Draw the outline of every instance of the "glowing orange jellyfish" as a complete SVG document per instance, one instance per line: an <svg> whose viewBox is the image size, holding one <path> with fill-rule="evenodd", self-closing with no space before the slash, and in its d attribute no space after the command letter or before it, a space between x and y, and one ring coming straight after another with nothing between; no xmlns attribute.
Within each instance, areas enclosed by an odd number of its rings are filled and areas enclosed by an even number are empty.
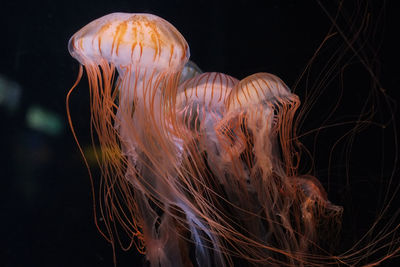
<svg viewBox="0 0 400 267"><path fill-rule="evenodd" d="M148 199L168 204L168 199L174 196L171 179L176 176L178 148L174 139L169 133L170 121L169 111L174 104L174 98L181 71L189 56L188 46L185 40L175 28L165 20L150 14L134 14L114 13L94 21L75 34L69 41L69 51L86 69L90 83L93 126L97 132L102 151L101 166L103 170L104 204L101 208L110 241L114 241L111 223L118 219L129 236L137 238L139 250L143 251L146 243L148 258L158 257L158 254L153 256L151 252L158 253L160 245L166 245L173 252L173 244L163 244L154 229L158 215L149 205ZM116 68L119 76L115 86L113 85ZM173 257L173 253L164 253L169 257ZM121 195L123 203L118 202Z"/></svg>
<svg viewBox="0 0 400 267"><path fill-rule="evenodd" d="M293 127L295 114L300 104L299 98L277 76L266 73L257 73L240 81L228 75L220 73L202 73L180 83L182 71L189 58L189 48L181 34L165 20L150 14L114 13L93 21L75 34L69 41L69 51L86 69L90 87L92 123L101 147L99 162L102 171L100 209L106 231L104 235L112 244L121 243L119 235L121 227L131 241L127 249L134 243L140 252L144 253L151 266L228 266L235 264L286 266L321 266L351 263L358 255L331 256L318 245L326 231L335 231L340 222L342 208L330 203L322 186L314 176L298 174L297 144ZM74 88L82 76L82 68Z"/></svg>

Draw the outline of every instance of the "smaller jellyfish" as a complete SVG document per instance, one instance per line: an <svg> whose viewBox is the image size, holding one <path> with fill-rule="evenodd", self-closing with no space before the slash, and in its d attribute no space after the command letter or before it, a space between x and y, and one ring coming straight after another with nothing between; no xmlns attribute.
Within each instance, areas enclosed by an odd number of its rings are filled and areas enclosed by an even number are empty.
<svg viewBox="0 0 400 267"><path fill-rule="evenodd" d="M249 76L239 82L232 90L226 101L225 115L218 125L217 130L222 150L225 154L224 161L229 163L231 168L225 168L225 175L231 181L225 189L226 197L231 203L238 207L234 212L234 216L246 230L241 232L254 238L247 246L246 250L252 252L251 258L261 260L271 256L275 259L280 259L287 264L299 264L305 260L305 254L313 247L317 237L318 227L323 223L328 225L332 220L336 221L341 215L341 207L334 206L327 200L325 191L316 178L309 176L299 176L297 172L298 167L293 138L293 119L296 111L300 104L298 97L290 91L283 81L276 76L268 73L258 73ZM252 247L252 242L259 242L258 248L264 248L262 253L257 249ZM272 246L279 251L275 251L267 246ZM264 263L274 263L273 259ZM222 162L217 164L221 166Z"/></svg>
<svg viewBox="0 0 400 267"><path fill-rule="evenodd" d="M236 146L243 148L247 138L247 134L240 129L240 124L245 123L248 129L261 136L267 135L273 137L279 133L282 146L286 146L291 138L293 127L293 117L300 104L298 97L290 92L290 90L282 80L273 74L265 73L257 73L247 77L240 82L231 93L226 103L226 107L227 111L226 120L230 121L231 127L235 127L235 132L237 136L241 136L241 140L237 140ZM288 147L284 150L291 151L290 147ZM237 153L242 152L237 147ZM266 146L259 145L260 149ZM235 118L233 122L231 120Z"/></svg>

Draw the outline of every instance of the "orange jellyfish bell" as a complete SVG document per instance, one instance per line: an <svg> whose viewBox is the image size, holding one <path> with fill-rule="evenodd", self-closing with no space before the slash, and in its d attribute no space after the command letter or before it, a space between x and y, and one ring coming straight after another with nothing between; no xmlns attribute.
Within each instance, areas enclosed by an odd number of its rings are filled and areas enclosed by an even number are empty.
<svg viewBox="0 0 400 267"><path fill-rule="evenodd" d="M113 13L95 20L84 27L72 36L69 42L68 47L70 54L83 65L92 64L100 65L105 60L117 66L124 66L132 64L139 65L142 67L154 68L161 70L169 69L177 71L181 69L188 59L190 55L188 46L182 35L169 22L155 15L148 14Z"/></svg>
<svg viewBox="0 0 400 267"><path fill-rule="evenodd" d="M292 101L298 101L298 97L290 92L290 90L286 84L278 77L272 74L268 73L256 73L245 78L233 89L226 103L227 105L227 109L230 111L240 108L246 108L251 106L255 104L275 104L279 101L292 99Z"/></svg>

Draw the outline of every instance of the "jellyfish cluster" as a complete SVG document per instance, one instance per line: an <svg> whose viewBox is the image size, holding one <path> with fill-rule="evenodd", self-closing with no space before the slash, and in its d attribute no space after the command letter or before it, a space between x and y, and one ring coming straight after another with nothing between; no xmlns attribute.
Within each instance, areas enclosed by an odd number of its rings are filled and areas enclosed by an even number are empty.
<svg viewBox="0 0 400 267"><path fill-rule="evenodd" d="M134 247L144 255L151 266L293 266L335 264L339 258L331 257L320 244L329 232L336 231L340 223L342 208L331 203L317 178L307 174L299 174L299 158L294 119L301 101L279 77L269 73L257 73L240 80L226 74L215 72L202 72L189 58L189 46L177 29L164 19L150 14L113 13L93 21L73 35L69 42L69 52L81 65L78 83L85 68L90 88L91 122L93 142L101 147L97 156L101 171L96 208L96 224L106 239L114 245L119 243L124 250Z"/></svg>

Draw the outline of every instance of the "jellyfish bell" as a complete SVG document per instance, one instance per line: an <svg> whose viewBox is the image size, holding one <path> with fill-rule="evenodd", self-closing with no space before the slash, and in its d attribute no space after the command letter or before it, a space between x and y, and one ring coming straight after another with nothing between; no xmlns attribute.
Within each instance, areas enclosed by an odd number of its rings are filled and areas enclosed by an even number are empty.
<svg viewBox="0 0 400 267"><path fill-rule="evenodd" d="M176 101L176 107L179 114L186 123L191 123L192 125L186 124L187 127L194 130L200 130L195 122L196 120L203 125L200 128L211 130L218 119L221 119L225 112L225 108L224 104L227 97L232 89L239 81L229 75L213 72L198 75L184 82L179 86Z"/></svg>
<svg viewBox="0 0 400 267"><path fill-rule="evenodd" d="M250 107L251 105L261 103L265 105L277 104L281 101L298 101L298 97L296 95L292 94L288 86L277 76L269 73L255 73L241 80L239 84L233 89L226 102L228 112L229 111L233 111L242 108Z"/></svg>
<svg viewBox="0 0 400 267"><path fill-rule="evenodd" d="M105 60L117 66L125 66L134 64L143 67L164 71L168 68L172 71L179 71L184 66L190 55L188 46L182 35L167 21L155 15L148 14L112 13L95 20L84 27L72 36L68 44L68 48L71 55L83 65L87 65L92 64L101 65Z"/></svg>

